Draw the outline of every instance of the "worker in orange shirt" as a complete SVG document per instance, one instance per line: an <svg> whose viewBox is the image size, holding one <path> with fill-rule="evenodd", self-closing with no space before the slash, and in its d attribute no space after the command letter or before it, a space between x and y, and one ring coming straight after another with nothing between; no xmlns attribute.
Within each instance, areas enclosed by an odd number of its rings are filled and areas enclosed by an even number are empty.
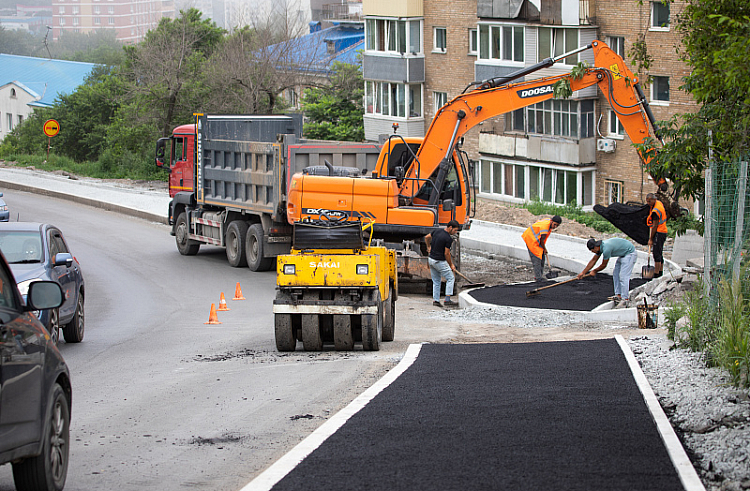
<svg viewBox="0 0 750 491"><path fill-rule="evenodd" d="M654 193L649 193L646 197L646 202L650 208L647 220L647 224L650 229L650 232L648 244L652 251L654 259L654 278L661 277L663 268L663 247L667 236L668 230L666 224L667 216L663 204L659 201Z"/></svg>
<svg viewBox="0 0 750 491"><path fill-rule="evenodd" d="M554 230L561 224L562 220L560 216L556 215L549 219L543 219L536 222L530 227L525 230L522 237L527 246L534 271L535 281L540 281L544 279L543 269L545 257L547 253L546 242L550 234Z"/></svg>

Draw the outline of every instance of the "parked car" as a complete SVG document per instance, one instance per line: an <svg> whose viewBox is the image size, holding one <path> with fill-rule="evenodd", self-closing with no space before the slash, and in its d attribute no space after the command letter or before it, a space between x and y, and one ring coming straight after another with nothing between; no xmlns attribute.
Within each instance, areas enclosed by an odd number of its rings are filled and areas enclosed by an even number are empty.
<svg viewBox="0 0 750 491"><path fill-rule="evenodd" d="M11 462L16 489L20 491L61 491L65 484L68 466L70 439L69 429L71 412L72 391L69 370L62 356L45 328L31 311L59 308L63 302L63 292L58 283L49 281L37 281L28 286L25 304L4 256L0 252L0 465Z"/></svg>
<svg viewBox="0 0 750 491"><path fill-rule="evenodd" d="M3 198L3 194L4 193L0 192L0 222L5 222L9 221L9 212L8 207L6 203Z"/></svg>
<svg viewBox="0 0 750 491"><path fill-rule="evenodd" d="M43 310L37 313L39 319L46 328L56 343L59 339L59 331L61 327L66 342L75 344L83 340L85 324L84 306L85 290L84 280L80 265L75 257L71 254L61 231L57 228L49 224L25 222L9 222L0 224L0 250L5 256L16 279L22 295L26 295L31 284L37 281L46 280L57 282L64 291L64 302L59 309Z"/></svg>

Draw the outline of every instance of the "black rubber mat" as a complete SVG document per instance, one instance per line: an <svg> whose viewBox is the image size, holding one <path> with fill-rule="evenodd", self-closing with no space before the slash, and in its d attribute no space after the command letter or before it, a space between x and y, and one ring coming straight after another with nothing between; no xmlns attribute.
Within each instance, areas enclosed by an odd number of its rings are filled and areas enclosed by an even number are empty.
<svg viewBox="0 0 750 491"><path fill-rule="evenodd" d="M590 341L518 344L425 345L414 364L272 488L281 491L320 489L335 490L570 490L681 490L682 486L616 339Z"/></svg>
<svg viewBox="0 0 750 491"><path fill-rule="evenodd" d="M556 282L549 280L531 283L493 286L472 290L468 293L476 300L484 303L507 306L546 309L584 311L590 311L607 301L607 297L614 295L614 288L612 276L600 273L593 277L588 277L540 291L538 295L528 297L526 293L535 289L551 285ZM639 278L630 280L631 290L645 283L645 280Z"/></svg>

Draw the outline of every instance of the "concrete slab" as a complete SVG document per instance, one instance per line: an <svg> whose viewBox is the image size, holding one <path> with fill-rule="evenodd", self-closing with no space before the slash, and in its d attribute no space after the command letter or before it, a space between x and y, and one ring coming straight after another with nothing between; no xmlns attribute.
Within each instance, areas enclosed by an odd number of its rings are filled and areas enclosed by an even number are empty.
<svg viewBox="0 0 750 491"><path fill-rule="evenodd" d="M688 230L685 234L675 237L672 255L672 261L681 266L687 266L688 261L695 258L702 258L704 253L704 238L699 235L695 230Z"/></svg>

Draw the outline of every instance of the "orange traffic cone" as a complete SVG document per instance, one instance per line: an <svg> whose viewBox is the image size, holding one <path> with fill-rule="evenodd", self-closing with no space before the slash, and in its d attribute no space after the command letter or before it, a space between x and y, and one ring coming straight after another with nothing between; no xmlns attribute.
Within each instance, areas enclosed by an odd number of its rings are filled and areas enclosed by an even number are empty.
<svg viewBox="0 0 750 491"><path fill-rule="evenodd" d="M234 300L244 300L245 298L242 293L239 282L237 282L236 286L235 295L233 299Z"/></svg>
<svg viewBox="0 0 750 491"><path fill-rule="evenodd" d="M230 311L230 310L227 305L223 291L220 296L219 308L216 310L221 311Z"/></svg>
<svg viewBox="0 0 750 491"><path fill-rule="evenodd" d="M204 323L205 324L220 324L222 323L218 320L217 311L215 306L216 305L212 303L208 322Z"/></svg>

